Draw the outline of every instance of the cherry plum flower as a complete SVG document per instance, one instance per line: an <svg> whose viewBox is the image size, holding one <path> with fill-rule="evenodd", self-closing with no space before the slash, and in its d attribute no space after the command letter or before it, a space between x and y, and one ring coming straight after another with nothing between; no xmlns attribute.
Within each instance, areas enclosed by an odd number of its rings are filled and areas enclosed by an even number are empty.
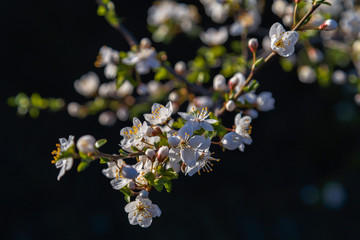
<svg viewBox="0 0 360 240"><path fill-rule="evenodd" d="M161 216L161 211L159 207L155 204L154 203L153 205L151 200L147 198L143 198L139 196L137 196L135 200L129 203L125 206L125 210L128 214L128 218L131 225L135 225L139 224L141 227L146 228L150 226L152 222L152 218Z"/></svg>
<svg viewBox="0 0 360 240"><path fill-rule="evenodd" d="M165 107L162 105L158 103L153 104L151 110L151 114L144 114L144 117L150 124L155 125L160 124L164 124L169 118L172 115L173 111L172 103L169 101Z"/></svg>
<svg viewBox="0 0 360 240"><path fill-rule="evenodd" d="M285 57L289 57L290 56L294 53L295 49L295 45L298 39L299 34L295 31L286 31L280 23L274 23L270 29L269 35L271 39L271 48L273 52L275 52L281 56Z"/></svg>
<svg viewBox="0 0 360 240"><path fill-rule="evenodd" d="M201 111L193 109L193 110L190 114L188 113L182 112L178 112L178 114L192 125L194 131L196 131L202 128L205 130L210 131L214 131L214 130L211 124L217 123L218 121L214 119L206 119L210 114L207 107L203 108L202 107Z"/></svg>

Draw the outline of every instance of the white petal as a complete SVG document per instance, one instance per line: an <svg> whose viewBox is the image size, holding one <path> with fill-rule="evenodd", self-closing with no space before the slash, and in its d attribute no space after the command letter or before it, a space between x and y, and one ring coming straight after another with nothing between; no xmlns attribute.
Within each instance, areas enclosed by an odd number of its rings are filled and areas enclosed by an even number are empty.
<svg viewBox="0 0 360 240"><path fill-rule="evenodd" d="M204 121L210 124L213 124L218 122L218 120L214 119L208 119L204 120Z"/></svg>
<svg viewBox="0 0 360 240"><path fill-rule="evenodd" d="M195 118L191 115L187 113L183 112L178 112L179 115L184 119L188 121L192 119L193 119Z"/></svg>
<svg viewBox="0 0 360 240"><path fill-rule="evenodd" d="M137 204L137 202L135 201L133 201L129 203L125 206L125 212L129 213L130 212L135 211Z"/></svg>
<svg viewBox="0 0 360 240"><path fill-rule="evenodd" d="M62 168L61 168L57 178L58 181L60 181L61 177L64 176L65 172L65 168L64 164Z"/></svg>
<svg viewBox="0 0 360 240"><path fill-rule="evenodd" d="M180 143L180 139L177 137L172 136L168 138L168 143L174 148Z"/></svg>
<svg viewBox="0 0 360 240"><path fill-rule="evenodd" d="M193 148L195 149L198 148L204 141L205 143L205 139L204 137L199 135L197 135L193 136L189 141L189 145Z"/></svg>
<svg viewBox="0 0 360 240"><path fill-rule="evenodd" d="M285 30L281 24L277 22L273 24L270 29L269 34L270 38L272 38L272 36L277 35L278 35L278 38L284 31L285 33Z"/></svg>
<svg viewBox="0 0 360 240"><path fill-rule="evenodd" d="M153 204L152 203L152 207L148 209L151 214L153 218L156 217L160 217L161 213L162 213L159 207L157 206L159 205Z"/></svg>
<svg viewBox="0 0 360 240"><path fill-rule="evenodd" d="M146 121L147 121L151 124L154 124L152 123L155 119L154 116L151 114L143 114L144 117Z"/></svg>
<svg viewBox="0 0 360 240"><path fill-rule="evenodd" d="M151 217L147 218L140 217L141 215L138 217L138 222L141 227L146 228L150 226L152 222L152 218Z"/></svg>
<svg viewBox="0 0 360 240"><path fill-rule="evenodd" d="M208 123L204 121L200 123L201 127L205 130L210 131L214 131L214 130L211 124Z"/></svg>
<svg viewBox="0 0 360 240"><path fill-rule="evenodd" d="M131 225L137 225L138 223L137 218L138 214L135 210L134 212L129 212L128 216L129 222Z"/></svg>
<svg viewBox="0 0 360 240"><path fill-rule="evenodd" d="M73 158L69 157L71 158L67 158L66 165L66 166L65 170L67 171L71 169L73 164Z"/></svg>
<svg viewBox="0 0 360 240"><path fill-rule="evenodd" d="M143 61L138 62L135 67L137 72L142 75L146 74L150 72L150 68L149 65L147 65L146 61L143 60Z"/></svg>
<svg viewBox="0 0 360 240"><path fill-rule="evenodd" d="M185 148L185 149L180 150L182 160L189 166L191 166L195 165L196 161L195 155L195 151L193 149L189 148Z"/></svg>
<svg viewBox="0 0 360 240"><path fill-rule="evenodd" d="M193 134L193 128L190 124L186 124L181 128L180 128L178 132L178 136L184 139L185 137L185 133L186 133L190 136L194 135Z"/></svg>

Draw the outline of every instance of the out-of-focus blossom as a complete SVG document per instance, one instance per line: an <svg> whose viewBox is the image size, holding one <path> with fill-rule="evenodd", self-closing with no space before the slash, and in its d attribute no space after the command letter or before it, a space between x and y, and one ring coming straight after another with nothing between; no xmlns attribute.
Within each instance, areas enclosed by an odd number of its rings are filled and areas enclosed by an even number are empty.
<svg viewBox="0 0 360 240"><path fill-rule="evenodd" d="M217 30L213 28L209 28L206 32L202 32L200 35L200 40L201 38L202 42L210 46L214 46L221 45L227 41L228 37L228 31L226 27L221 27L221 28Z"/></svg>
<svg viewBox="0 0 360 240"><path fill-rule="evenodd" d="M117 69L118 69L116 65L118 64L119 60L119 52L111 48L106 46L102 46L100 49L99 54L95 63L96 68L97 67L101 67L105 66L104 72L105 76L109 79L113 79L116 77Z"/></svg>
<svg viewBox="0 0 360 240"><path fill-rule="evenodd" d="M275 108L274 106L275 100L272 96L272 93L270 92L263 92L259 94L256 99L256 105L258 110L261 111L269 111L274 109Z"/></svg>
<svg viewBox="0 0 360 240"><path fill-rule="evenodd" d="M200 2L204 5L206 14L211 17L212 20L217 23L223 23L228 18L229 8L230 6L226 4L225 5L225 1L213 0L200 0Z"/></svg>
<svg viewBox="0 0 360 240"><path fill-rule="evenodd" d="M314 69L312 67L308 66L301 66L298 70L298 74L299 80L303 83L309 83L307 84L314 83L316 80L316 73Z"/></svg>
<svg viewBox="0 0 360 240"><path fill-rule="evenodd" d="M100 82L99 78L96 73L92 72L90 72L80 77L80 79L75 81L74 83L74 87L77 92L82 95L86 97L89 97L95 94L96 93Z"/></svg>
<svg viewBox="0 0 360 240"><path fill-rule="evenodd" d="M113 126L116 122L116 116L114 112L110 111L106 111L104 112L103 112L99 115L98 120L101 125L106 126Z"/></svg>
<svg viewBox="0 0 360 240"><path fill-rule="evenodd" d="M345 72L341 70L337 70L335 71L334 71L331 77L332 81L336 84L341 85L345 84L347 80L347 76Z"/></svg>

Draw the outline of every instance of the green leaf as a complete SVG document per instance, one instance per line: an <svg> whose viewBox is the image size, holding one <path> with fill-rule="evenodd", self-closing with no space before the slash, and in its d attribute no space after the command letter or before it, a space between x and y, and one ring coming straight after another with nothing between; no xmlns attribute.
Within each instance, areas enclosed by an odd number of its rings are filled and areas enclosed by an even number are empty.
<svg viewBox="0 0 360 240"><path fill-rule="evenodd" d="M185 125L186 121L184 119L180 118L178 118L177 121L175 121L172 125L173 128L175 128L179 129Z"/></svg>
<svg viewBox="0 0 360 240"><path fill-rule="evenodd" d="M170 168L166 170L164 174L164 176L169 177L171 180L176 179L178 178L178 174L171 168Z"/></svg>
<svg viewBox="0 0 360 240"><path fill-rule="evenodd" d="M124 196L125 201L129 203L131 200L131 196L127 195L129 196Z"/></svg>
<svg viewBox="0 0 360 240"><path fill-rule="evenodd" d="M97 149L101 147L102 146L107 143L107 141L104 137L103 139L101 139L97 141L96 140L95 146Z"/></svg>
<svg viewBox="0 0 360 240"><path fill-rule="evenodd" d="M81 161L77 167L77 172L81 172L85 170L90 164L89 162L85 161Z"/></svg>
<svg viewBox="0 0 360 240"><path fill-rule="evenodd" d="M133 146L131 146L131 150L135 152L139 152L140 151L137 147Z"/></svg>
<svg viewBox="0 0 360 240"><path fill-rule="evenodd" d="M154 173L150 172L148 172L143 176L151 185L153 184L155 180L155 176Z"/></svg>
<svg viewBox="0 0 360 240"><path fill-rule="evenodd" d="M157 191L161 192L163 188L163 182L160 181L160 179L156 179L152 185Z"/></svg>
<svg viewBox="0 0 360 240"><path fill-rule="evenodd" d="M104 16L106 14L106 10L105 6L101 5L100 5L97 10L97 15L100 16Z"/></svg>
<svg viewBox="0 0 360 240"><path fill-rule="evenodd" d="M167 192L170 193L172 189L172 183L171 182L168 182L164 183L164 186Z"/></svg>
<svg viewBox="0 0 360 240"><path fill-rule="evenodd" d="M157 69L156 68L156 73L154 77L154 80L159 81L167 79L169 79L169 74L166 68L165 67L161 67Z"/></svg>
<svg viewBox="0 0 360 240"><path fill-rule="evenodd" d="M124 197L125 201L130 202L131 198L130 200L131 194L131 190L126 186L121 189L119 190L125 195Z"/></svg>
<svg viewBox="0 0 360 240"><path fill-rule="evenodd" d="M161 175L163 175L165 172L165 168L162 166L158 166L157 168L157 172Z"/></svg>

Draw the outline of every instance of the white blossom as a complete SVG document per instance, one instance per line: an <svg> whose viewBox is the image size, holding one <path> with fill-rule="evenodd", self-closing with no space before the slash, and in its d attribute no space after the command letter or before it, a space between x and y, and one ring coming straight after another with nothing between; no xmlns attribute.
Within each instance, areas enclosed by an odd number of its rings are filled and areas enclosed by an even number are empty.
<svg viewBox="0 0 360 240"><path fill-rule="evenodd" d="M178 132L174 133L171 137L168 138L168 142L172 147L169 154L170 161L175 162L183 161L187 166L193 166L196 162L196 151L206 149L210 147L210 139L206 139L202 136L198 135L193 135L193 128L190 124L186 124L181 128L180 128Z"/></svg>
<svg viewBox="0 0 360 240"><path fill-rule="evenodd" d="M160 124L164 124L169 118L172 115L173 109L171 101L169 101L165 107L162 105L158 103L154 103L152 106L151 110L151 114L144 114L144 117L150 124L155 125Z"/></svg>
<svg viewBox="0 0 360 240"><path fill-rule="evenodd" d="M274 109L275 108L274 106L275 100L272 96L272 93L267 91L259 94L256 99L256 105L258 110L261 111L269 111Z"/></svg>
<svg viewBox="0 0 360 240"><path fill-rule="evenodd" d="M221 45L227 41L228 37L228 32L226 27L221 27L221 28L217 30L213 28L209 28L206 32L202 32L200 35L200 38L202 42L210 46L214 46Z"/></svg>
<svg viewBox="0 0 360 240"><path fill-rule="evenodd" d="M155 204L154 203L153 205L151 200L147 198L143 198L139 196L137 196L135 200L129 203L125 206L125 210L128 214L128 218L131 225L135 225L139 224L141 227L146 228L150 226L152 222L152 218L161 216L161 211L159 207Z"/></svg>
<svg viewBox="0 0 360 240"><path fill-rule="evenodd" d="M119 52L111 48L106 46L102 46L100 49L99 54L97 60L95 64L97 67L101 67L105 66L104 73L105 76L109 79L115 79L118 68L116 64L119 62Z"/></svg>
<svg viewBox="0 0 360 240"><path fill-rule="evenodd" d="M306 83L308 84L312 83L316 81L316 73L314 69L310 66L301 66L298 70L298 75L299 79L302 83Z"/></svg>
<svg viewBox="0 0 360 240"><path fill-rule="evenodd" d="M239 146L239 150L242 151L244 151L245 146L244 144L250 145L252 143L252 139L250 135L251 133L252 128L250 124L252 120L250 116L246 116L242 117L241 113L238 113L235 117L235 122L234 120L235 126L236 126L235 131L241 138L241 142Z"/></svg>
<svg viewBox="0 0 360 240"><path fill-rule="evenodd" d="M186 166L185 170L185 174L187 174L190 176L197 172L200 174L200 170L202 169L207 172L212 171L212 165L213 167L212 161L218 161L221 159L216 159L211 156L213 154L208 150L210 149L206 149L204 150L200 150L196 152L196 164L193 166Z"/></svg>
<svg viewBox="0 0 360 240"><path fill-rule="evenodd" d="M123 63L127 65L135 65L135 68L138 73L143 75L149 73L151 69L159 67L160 65L159 61L156 58L156 52L154 48L141 48L138 52L134 53L135 52L129 52L127 57L123 59L122 60Z"/></svg>
<svg viewBox="0 0 360 240"><path fill-rule="evenodd" d="M194 110L189 113L182 112L178 112L178 114L192 125L194 131L196 131L202 128L205 130L209 131L213 131L214 130L211 124L217 123L218 121L214 119L206 119L209 117L210 113L207 107L203 108L202 107L201 111L193 109Z"/></svg>
<svg viewBox="0 0 360 240"><path fill-rule="evenodd" d="M271 50L275 52L281 56L285 57L289 57L290 56L294 53L295 49L295 45L298 39L298 33L295 31L288 31L286 32L282 25L279 23L274 23L270 29L269 35L271 39Z"/></svg>
<svg viewBox="0 0 360 240"><path fill-rule="evenodd" d="M95 94L96 93L100 82L99 78L96 73L92 72L89 72L88 74L82 75L80 79L75 81L74 83L74 87L77 92L82 95L86 97L89 97Z"/></svg>
<svg viewBox="0 0 360 240"><path fill-rule="evenodd" d="M227 149L230 150L234 150L239 147L242 142L242 139L240 135L234 132L230 132L226 134L225 134L221 141L222 146Z"/></svg>
<svg viewBox="0 0 360 240"><path fill-rule="evenodd" d="M56 168L61 168L57 178L58 182L60 180L63 175L64 177L65 172L71 169L73 164L73 158L67 154L65 154L69 151L71 151L75 144L74 141L74 136L69 135L68 141L64 138L59 138L60 144L55 145L57 146L57 150L55 150L51 153L54 155L54 160L51 162L55 164Z"/></svg>

